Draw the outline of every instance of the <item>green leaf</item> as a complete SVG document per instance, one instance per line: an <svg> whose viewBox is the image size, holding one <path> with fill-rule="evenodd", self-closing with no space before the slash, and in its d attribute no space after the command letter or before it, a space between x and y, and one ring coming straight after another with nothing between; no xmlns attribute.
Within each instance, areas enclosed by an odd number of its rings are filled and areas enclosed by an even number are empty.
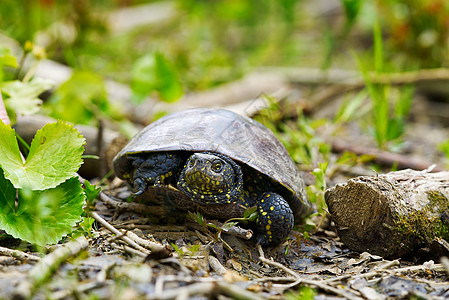
<svg viewBox="0 0 449 300"><path fill-rule="evenodd" d="M346 18L346 26L350 26L354 23L356 19L359 14L362 3L362 1L358 0L341 0L342 6L343 6Z"/></svg>
<svg viewBox="0 0 449 300"><path fill-rule="evenodd" d="M2 217L5 218L12 217L7 212L14 211L15 207L16 190L12 184L4 176L3 170L0 167L0 228L5 229Z"/></svg>
<svg viewBox="0 0 449 300"><path fill-rule="evenodd" d="M172 102L180 98L183 94L183 87L176 70L165 57L162 53L158 53L146 55L135 62L132 69L132 82L131 86L134 93L134 98L139 104L147 95L156 90L163 101Z"/></svg>
<svg viewBox="0 0 449 300"><path fill-rule="evenodd" d="M85 183L85 191L87 198L88 201L92 201L93 200L97 197L101 190L101 188L94 185L90 184L90 182L86 180Z"/></svg>
<svg viewBox="0 0 449 300"><path fill-rule="evenodd" d="M257 206L253 206L248 208L244 211L244 218L249 218L252 214L257 213Z"/></svg>
<svg viewBox="0 0 449 300"><path fill-rule="evenodd" d="M55 92L52 98L45 104L45 109L48 110L51 116L57 119L62 119L77 124L89 124L93 122L97 123L99 118L116 118L121 112L115 111L115 107L107 101L107 93L105 87L105 83L103 79L100 75L86 71L77 71L72 74L71 78L61 85Z"/></svg>
<svg viewBox="0 0 449 300"><path fill-rule="evenodd" d="M169 102L173 102L180 98L183 94L183 90L182 85L175 69L165 57L160 53L155 53L156 65L156 75L158 79L158 89L162 100Z"/></svg>
<svg viewBox="0 0 449 300"><path fill-rule="evenodd" d="M91 184L90 183L88 180L85 180L84 184L85 188L85 192L87 199L86 211L94 209L96 201L96 199L101 190L101 188Z"/></svg>
<svg viewBox="0 0 449 300"><path fill-rule="evenodd" d="M0 166L3 168L6 178L9 179L16 188L29 188L33 190L42 190L55 187L69 178L74 177L82 162L83 147L85 140L73 126L61 121L55 123L47 124L37 132L31 144L29 154L24 164L23 163L14 133L10 126L1 123L0 128L0 137L3 142L2 147L0 147Z"/></svg>
<svg viewBox="0 0 449 300"><path fill-rule="evenodd" d="M190 218L191 218L199 224L199 225L203 226L207 225L205 224L206 220L204 218L199 212L195 213L189 212L188 214Z"/></svg>
<svg viewBox="0 0 449 300"><path fill-rule="evenodd" d="M233 227L237 225L239 223L237 222L228 222L224 224L223 225L221 228L223 230L227 232L228 231Z"/></svg>
<svg viewBox="0 0 449 300"><path fill-rule="evenodd" d="M52 244L56 243L64 236L71 232L73 226L81 220L81 215L85 198L80 182L77 178L71 178L55 188L50 189L43 191L35 191L28 189L19 190L19 194L17 210L15 208L15 190L10 182L3 176L3 172L0 172L0 187L2 191L0 194L0 228L16 238L27 241L34 244L41 245Z"/></svg>
<svg viewBox="0 0 449 300"><path fill-rule="evenodd" d="M132 81L131 86L133 91L135 95L135 99L138 103L143 100L145 96L157 89L157 79L155 69L155 60L154 55L145 55L136 61L133 66L131 71Z"/></svg>
<svg viewBox="0 0 449 300"><path fill-rule="evenodd" d="M10 97L5 100L5 105L10 109L25 115L33 114L38 112L43 101L37 97L45 91L52 88L53 84L51 81L40 78L38 78L26 83L18 80L5 82L1 86L4 93Z"/></svg>
<svg viewBox="0 0 449 300"><path fill-rule="evenodd" d="M2 141L2 145L0 148L0 166L5 170L14 170L21 167L23 165L17 140L15 134L15 130L10 127L12 126L4 124L0 119L0 140ZM6 171L6 177L10 173Z"/></svg>
<svg viewBox="0 0 449 300"><path fill-rule="evenodd" d="M0 65L3 66L7 66L11 67L16 68L18 67L17 58L12 55L10 49L2 47L0 47Z"/></svg>

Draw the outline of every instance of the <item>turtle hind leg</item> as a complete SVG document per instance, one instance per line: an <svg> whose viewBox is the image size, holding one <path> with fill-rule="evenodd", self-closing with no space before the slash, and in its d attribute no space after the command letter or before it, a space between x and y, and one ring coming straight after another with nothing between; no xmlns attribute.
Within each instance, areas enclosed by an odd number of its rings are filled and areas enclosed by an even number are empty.
<svg viewBox="0 0 449 300"><path fill-rule="evenodd" d="M286 200L276 193L265 193L260 200L258 206L258 217L256 221L256 242L263 246L272 245L276 245L284 241L291 231L294 224L294 215Z"/></svg>
<svg viewBox="0 0 449 300"><path fill-rule="evenodd" d="M131 156L128 158L134 159L133 164L134 169L130 183L133 189L133 194L138 195L142 194L148 186L169 184L177 174L182 164L181 158L177 153L163 152L158 152L154 153L151 153L144 155L135 154L135 158Z"/></svg>

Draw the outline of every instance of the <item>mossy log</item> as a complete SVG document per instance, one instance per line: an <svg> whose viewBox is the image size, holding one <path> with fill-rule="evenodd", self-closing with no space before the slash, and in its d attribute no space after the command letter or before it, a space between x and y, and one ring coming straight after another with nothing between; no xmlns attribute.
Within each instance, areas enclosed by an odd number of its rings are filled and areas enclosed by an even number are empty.
<svg viewBox="0 0 449 300"><path fill-rule="evenodd" d="M331 217L335 224L338 234L347 247L358 252L368 251L368 252L386 257L399 257L416 253L419 249L429 248L439 239L449 240L449 172L432 173L407 169L376 176L364 176L351 179L346 183L337 185L326 191L325 198Z"/></svg>

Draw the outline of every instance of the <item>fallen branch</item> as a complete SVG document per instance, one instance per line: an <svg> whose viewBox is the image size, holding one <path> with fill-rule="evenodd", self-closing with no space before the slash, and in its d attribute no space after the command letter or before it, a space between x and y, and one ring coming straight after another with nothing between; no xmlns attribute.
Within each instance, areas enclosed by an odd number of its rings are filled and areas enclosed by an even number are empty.
<svg viewBox="0 0 449 300"><path fill-rule="evenodd" d="M118 210L118 211L125 210L130 212L134 212L143 215L148 215L161 216L165 214L165 211L162 206L152 206L140 203L135 202L131 202L119 201L115 200L110 196L103 192L99 192L99 197L103 202L106 206L111 207Z"/></svg>
<svg viewBox="0 0 449 300"><path fill-rule="evenodd" d="M407 168L419 170L427 169L433 165L432 163L405 155L394 153L389 152L362 146L358 145L351 145L343 141L337 140L333 140L331 144L332 144L332 149L334 152L341 153L347 151L353 153L357 155L368 155L373 157L373 161L383 166L391 166L396 165L400 169L407 169ZM438 172L444 170L440 167L436 166L431 170L434 172Z"/></svg>
<svg viewBox="0 0 449 300"><path fill-rule="evenodd" d="M40 260L40 257L34 256L18 250L15 250L3 247L0 247L0 255L9 256L13 257L22 261L33 261L35 262Z"/></svg>
<svg viewBox="0 0 449 300"><path fill-rule="evenodd" d="M365 176L352 179L346 183L338 185L326 191L325 196L331 218L335 222L338 234L347 247L355 251L362 252L367 251L371 253L387 257L400 257L404 255L412 254L420 248L430 246L433 240L440 237L448 240L449 224L449 172L429 173L425 171L414 171L410 169L376 176Z"/></svg>
<svg viewBox="0 0 449 300"><path fill-rule="evenodd" d="M87 248L89 244L87 240L84 236L81 236L75 240L69 242L63 246L57 249L43 258L29 271L28 276L30 280L23 281L18 287L15 296L19 299L27 299L31 298L32 293L48 279L60 266L64 262L70 257L76 255L82 250Z"/></svg>
<svg viewBox="0 0 449 300"><path fill-rule="evenodd" d="M151 250L153 256L156 252L157 253L159 258L165 258L171 256L173 250L170 246L166 245L162 245L158 243L150 241L146 239L143 239L138 236L134 233L129 231L126 231L126 232L122 230L122 232L125 232L125 235L134 241L141 246L146 248L147 249Z"/></svg>

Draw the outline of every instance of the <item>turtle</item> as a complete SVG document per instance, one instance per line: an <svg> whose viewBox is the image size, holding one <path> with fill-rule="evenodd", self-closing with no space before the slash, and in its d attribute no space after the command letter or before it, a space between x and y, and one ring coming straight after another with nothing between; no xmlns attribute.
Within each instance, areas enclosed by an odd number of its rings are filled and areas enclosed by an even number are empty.
<svg viewBox="0 0 449 300"><path fill-rule="evenodd" d="M171 188L182 194L184 199L179 206L187 210L198 210L208 216L226 219L242 216L245 209L256 206L258 215L254 225L256 242L262 246L277 245L286 239L296 223L314 211L313 205L307 199L304 181L294 162L283 145L268 128L255 120L225 109L213 108L193 108L169 114L148 125L135 135L129 142L113 159L113 168L118 177L127 181L135 196L148 194L150 187Z"/></svg>

